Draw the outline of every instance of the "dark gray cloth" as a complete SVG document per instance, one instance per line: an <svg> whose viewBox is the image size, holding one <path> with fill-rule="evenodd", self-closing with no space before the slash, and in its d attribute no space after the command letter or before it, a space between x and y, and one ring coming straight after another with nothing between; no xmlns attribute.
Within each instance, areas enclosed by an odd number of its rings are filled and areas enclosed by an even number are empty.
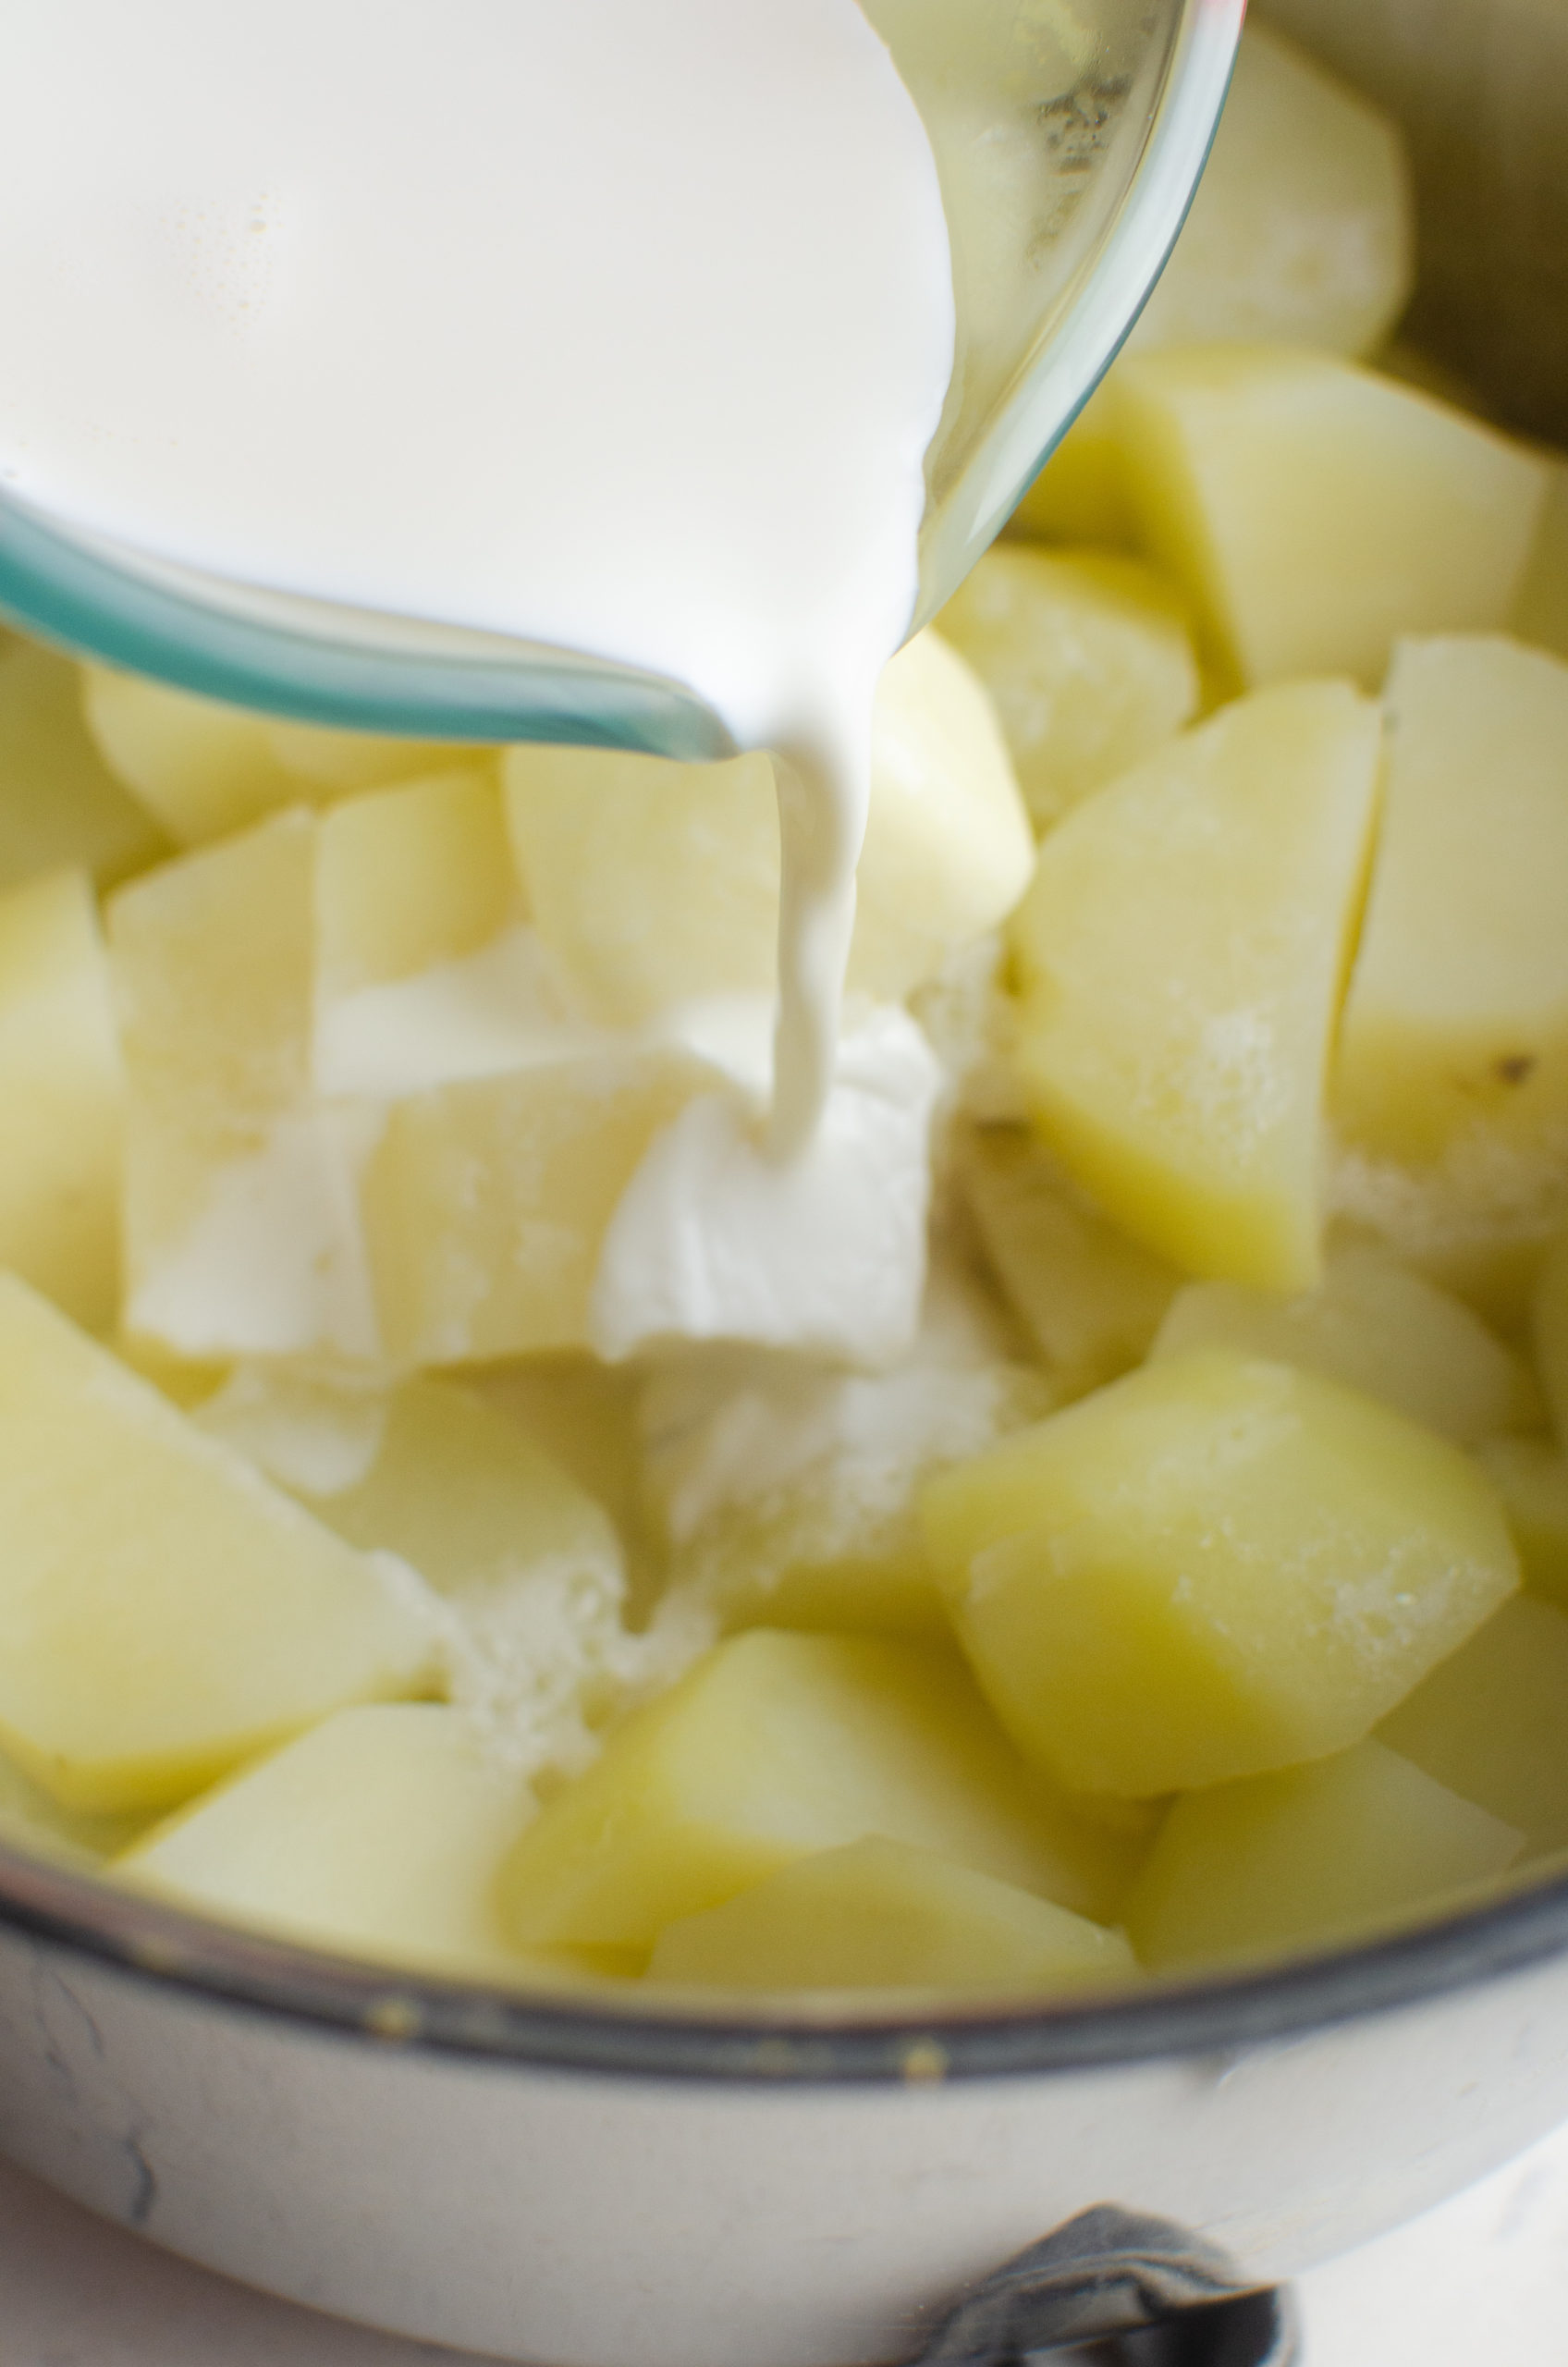
<svg viewBox="0 0 1568 2367"><path fill-rule="evenodd" d="M1030 2360L1067 2347L1113 2339L1125 2367L1291 2367L1298 2355L1295 2312L1288 2291L1252 2287L1220 2250L1170 2222L1101 2204L1077 2217L1011 2260L958 2302L912 2367L1025 2367Z"/></svg>

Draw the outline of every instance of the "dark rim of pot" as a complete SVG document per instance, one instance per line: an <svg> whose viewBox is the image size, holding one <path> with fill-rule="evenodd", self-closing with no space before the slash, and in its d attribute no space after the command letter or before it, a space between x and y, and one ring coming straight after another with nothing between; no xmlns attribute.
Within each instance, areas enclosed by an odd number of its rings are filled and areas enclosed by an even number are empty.
<svg viewBox="0 0 1568 2367"><path fill-rule="evenodd" d="M1568 1870L1415 1928L1250 1969L1184 1981L1167 1979L1077 2001L849 2010L844 2001L684 2002L602 1988L557 1993L405 1974L210 1922L99 1878L0 1846L0 1925L114 1968L156 1989L283 2020L325 2036L346 2032L374 2043L580 2075L775 2084L915 2083L1044 2075L1242 2049L1427 2000L1534 1968L1568 1951Z"/></svg>

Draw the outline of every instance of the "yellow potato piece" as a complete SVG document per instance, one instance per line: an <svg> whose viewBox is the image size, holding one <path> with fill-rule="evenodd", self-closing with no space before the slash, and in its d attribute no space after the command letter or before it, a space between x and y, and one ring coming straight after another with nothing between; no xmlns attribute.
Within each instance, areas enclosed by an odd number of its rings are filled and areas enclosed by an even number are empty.
<svg viewBox="0 0 1568 2367"><path fill-rule="evenodd" d="M0 889L65 865L81 865L104 889L166 852L165 838L141 806L104 765L82 720L80 670L72 661L55 652L22 641L0 639Z"/></svg>
<svg viewBox="0 0 1568 2367"><path fill-rule="evenodd" d="M180 847L194 847L248 827L270 813L310 794L274 749L269 717L94 664L83 669L83 706L87 726L106 767L133 794L162 832Z"/></svg>
<svg viewBox="0 0 1568 2367"><path fill-rule="evenodd" d="M948 956L1000 922L1026 888L1034 862L1033 836L1008 748L986 685L962 655L930 628L913 638L884 669L873 709L871 800L856 881L856 916L848 970L849 987L878 998L897 998L936 975Z"/></svg>
<svg viewBox="0 0 1568 2367"><path fill-rule="evenodd" d="M883 1637L794 1635L757 1629L717 1647L674 1689L635 1715L613 1735L600 1761L545 1809L517 1846L504 1875L505 1911L512 1937L521 1944L649 1946L670 1921L717 1905L796 1860L874 1834L927 1848L1082 1912L1108 1914L1137 1858L1137 1837L1092 1825L1033 1777L1003 1742L959 1662L944 1651Z"/></svg>
<svg viewBox="0 0 1568 2367"><path fill-rule="evenodd" d="M0 1163L0 1259L91 1330L107 1330L117 1308L125 1082L107 964L89 877L80 870L52 873L0 896L0 1102L6 1110L6 1157Z"/></svg>
<svg viewBox="0 0 1568 2367"><path fill-rule="evenodd" d="M487 1762L458 1712L433 1703L347 1708L204 1796L136 1843L116 1864L116 1873L182 1906L314 1947L473 1978L516 1978L528 1968L502 1933L495 1895L498 1868L534 1809L526 1786Z"/></svg>
<svg viewBox="0 0 1568 2367"><path fill-rule="evenodd" d="M1136 540L1136 523L1128 489L1122 448L1115 422L1115 366L1080 411L1012 513L1010 535L1072 544L1091 544L1115 549L1130 548Z"/></svg>
<svg viewBox="0 0 1568 2367"><path fill-rule="evenodd" d="M1378 710L1345 684L1289 684L1240 701L1086 801L1045 840L1032 887L1011 926L1023 993L1016 1060L1040 1134L1112 1220L1147 1248L1190 1272L1286 1291L1312 1287L1321 1269L1321 1112L1332 1034L1368 862L1380 749Z"/></svg>
<svg viewBox="0 0 1568 2367"><path fill-rule="evenodd" d="M1568 1449L1568 1233L1562 1233L1549 1253L1537 1280L1532 1301L1532 1331L1537 1361L1559 1443Z"/></svg>
<svg viewBox="0 0 1568 2367"><path fill-rule="evenodd" d="M1517 1564L1495 1492L1466 1454L1374 1402L1308 1373L1213 1347L1150 1366L928 1483L921 1503L927 1545L979 1681L1017 1747L1069 1789L1149 1797L1321 1757L1356 1742L1518 1586Z"/></svg>
<svg viewBox="0 0 1568 2367"><path fill-rule="evenodd" d="M1177 1801L1126 1904L1125 1924L1139 1958L1149 1970L1185 1970L1226 1958L1341 1944L1384 1925L1439 1912L1505 1871L1520 1854L1521 1835L1513 1827L1458 1796L1380 1743L1370 1740L1317 1764L1221 1785Z"/></svg>
<svg viewBox="0 0 1568 2367"><path fill-rule="evenodd" d="M1159 576L1134 560L1094 550L1050 553L1014 546L998 546L984 555L939 616L940 632L976 670L993 699L1033 826L1041 833L1088 793L1159 746L1194 717L1201 697L1198 669L1182 603Z"/></svg>
<svg viewBox="0 0 1568 2367"><path fill-rule="evenodd" d="M674 1005L717 996L772 993L775 985L780 846L772 762L758 754L720 765L687 765L589 750L514 748L503 766L508 825L537 929L589 1017L608 1024L636 1025ZM1033 858L1031 835L1004 743L984 688L957 654L929 632L917 636L886 668L874 716L870 813L857 881L857 923L850 966L851 987L894 999L937 970L949 950L997 924L1023 889Z"/></svg>
<svg viewBox="0 0 1568 2367"><path fill-rule="evenodd" d="M1130 340L1130 350L1218 340L1286 342L1353 354L1370 352L1392 325L1409 295L1414 259L1408 166L1396 122L1265 26L1252 22L1243 32L1224 114L1188 222ZM1104 391L1093 398L1018 509L1018 522L1028 532L1062 539L1127 545L1134 539L1120 445L1112 422L1115 365Z"/></svg>
<svg viewBox="0 0 1568 2367"><path fill-rule="evenodd" d="M1059 1169L1020 1128L976 1128L963 1146L959 1166L962 1190L992 1270L1013 1311L1024 1324L1064 1396L1083 1394L1143 1361L1182 1282L1176 1271L1115 1228L1069 1185Z"/></svg>
<svg viewBox="0 0 1568 2367"><path fill-rule="evenodd" d="M430 1661L431 1627L414 1589L397 1587L227 1451L204 1437L158 1394L15 1279L0 1276L0 1491L7 1549L0 1564L0 1617L8 1641L0 1672L0 1740L31 1775L68 1806L106 1810L155 1808L185 1797L239 1760L349 1702L417 1690Z"/></svg>
<svg viewBox="0 0 1568 2367"><path fill-rule="evenodd" d="M1502 1437L1487 1441L1479 1452L1482 1464L1501 1497L1520 1558L1525 1584L1535 1593L1568 1611L1568 1454L1543 1437Z"/></svg>
<svg viewBox="0 0 1568 2367"><path fill-rule="evenodd" d="M382 1351L398 1367L462 1363L588 1344L590 1299L603 1238L619 1201L653 1139L713 1077L704 1065L680 1051L627 1048L559 1059L410 1095L393 1105L360 1173L360 1206Z"/></svg>
<svg viewBox="0 0 1568 2367"><path fill-rule="evenodd" d="M250 827L276 810L301 801L319 805L336 797L423 774L472 758L484 762L484 751L290 723L95 664L83 668L82 700L87 727L104 763L175 844L193 848Z"/></svg>
<svg viewBox="0 0 1568 2367"><path fill-rule="evenodd" d="M1411 294L1415 273L1414 193L1398 121L1270 29L1253 22L1243 31L1229 94L1207 166L1180 239L1133 335L1134 349L1243 340L1292 343L1351 355L1369 353L1389 334Z"/></svg>
<svg viewBox="0 0 1568 2367"><path fill-rule="evenodd" d="M796 1862L722 1905L668 1925L655 1944L646 1976L654 1982L748 1990L921 1989L949 1994L1037 1994L1127 1979L1137 1968L1122 1935L963 1864L900 1842L873 1837Z"/></svg>
<svg viewBox="0 0 1568 2367"><path fill-rule="evenodd" d="M1568 1848L1568 1757L1562 1743L1568 1725L1568 1617L1551 1605L1524 1594L1505 1603L1461 1649L1440 1662L1378 1728L1378 1738L1464 1799L1474 1802L1524 1834L1525 1856L1533 1858Z"/></svg>
<svg viewBox="0 0 1568 2367"><path fill-rule="evenodd" d="M1248 687L1300 674L1345 673L1377 688L1398 634L1494 629L1505 625L1519 592L1548 483L1546 462L1459 411L1334 356L1283 348L1219 346L1139 354L1124 361L1116 379L1116 415L1141 542L1189 593L1221 658Z"/></svg>
<svg viewBox="0 0 1568 2367"><path fill-rule="evenodd" d="M1157 1360L1197 1347L1218 1346L1299 1366L1377 1398L1464 1446L1509 1429L1527 1427L1538 1411L1528 1369L1464 1304L1370 1245L1342 1245L1330 1256L1324 1283L1315 1294L1289 1300L1227 1283L1191 1284L1171 1304L1151 1352Z"/></svg>
<svg viewBox="0 0 1568 2367"><path fill-rule="evenodd" d="M371 1355L375 1346L373 1312L354 1224L353 1179L368 1121L355 1107L316 1108L310 1099L314 927L315 816L298 809L268 819L251 832L165 865L116 892L108 908L108 930L129 1083L124 1220L128 1331L190 1360L226 1360L243 1354Z"/></svg>
<svg viewBox="0 0 1568 2367"><path fill-rule="evenodd" d="M473 767L443 771L348 800L324 816L319 828L315 877L317 995L327 1000L401 980L472 953L521 917L521 900L510 860L497 780L493 772Z"/></svg>
<svg viewBox="0 0 1568 2367"><path fill-rule="evenodd" d="M1491 1135L1522 1154L1561 1158L1568 1145L1568 665L1498 635L1403 642L1389 681L1390 740L1385 822L1361 946L1347 1002L1334 1083L1335 1119L1343 1134L1373 1154L1414 1163L1435 1160L1469 1134Z"/></svg>

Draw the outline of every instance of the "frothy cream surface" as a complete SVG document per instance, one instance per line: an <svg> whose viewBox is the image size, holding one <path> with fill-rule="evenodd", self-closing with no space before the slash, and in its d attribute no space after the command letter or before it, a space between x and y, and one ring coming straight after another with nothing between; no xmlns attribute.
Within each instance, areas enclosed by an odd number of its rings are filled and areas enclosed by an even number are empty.
<svg viewBox="0 0 1568 2367"><path fill-rule="evenodd" d="M799 1148L827 1093L866 794L870 708L876 675L907 630L915 595L923 457L942 409L954 348L950 264L935 166L917 112L855 0L276 0L261 13L180 0L16 0L6 25L6 138L0 145L0 316L8 325L0 405L0 484L63 521L243 582L526 637L619 660L685 682L723 717L740 743L778 752L785 861L774 1147Z"/></svg>

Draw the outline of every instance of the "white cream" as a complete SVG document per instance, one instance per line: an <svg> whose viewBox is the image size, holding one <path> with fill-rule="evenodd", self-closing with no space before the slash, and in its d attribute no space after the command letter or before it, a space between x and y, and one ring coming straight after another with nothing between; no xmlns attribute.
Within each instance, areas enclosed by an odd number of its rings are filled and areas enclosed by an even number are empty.
<svg viewBox="0 0 1568 2367"><path fill-rule="evenodd" d="M741 744L775 748L788 764L775 1145L798 1149L827 1089L864 811L872 691L912 617L924 453L943 409L954 343L949 254L932 152L914 106L855 0L578 0L570 8L519 0L275 0L262 14L191 0L14 0L4 31L8 122L0 152L0 315L7 328L0 405L0 484L61 520L236 580L591 651L685 682L723 717Z"/></svg>

